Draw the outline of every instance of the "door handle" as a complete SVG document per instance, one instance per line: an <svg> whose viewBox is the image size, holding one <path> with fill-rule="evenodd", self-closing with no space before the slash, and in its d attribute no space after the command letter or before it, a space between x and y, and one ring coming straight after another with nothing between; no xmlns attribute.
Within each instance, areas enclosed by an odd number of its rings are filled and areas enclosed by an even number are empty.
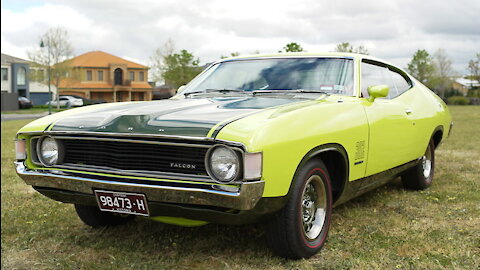
<svg viewBox="0 0 480 270"><path fill-rule="evenodd" d="M412 113L414 111L411 109L406 109L405 112L407 115Z"/></svg>

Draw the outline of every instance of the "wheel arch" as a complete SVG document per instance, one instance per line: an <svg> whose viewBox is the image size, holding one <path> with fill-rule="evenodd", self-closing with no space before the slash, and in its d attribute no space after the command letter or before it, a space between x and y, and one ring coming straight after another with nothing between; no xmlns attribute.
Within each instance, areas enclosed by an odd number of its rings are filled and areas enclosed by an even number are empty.
<svg viewBox="0 0 480 270"><path fill-rule="evenodd" d="M329 174L332 187L333 203L335 203L342 193L348 180L349 172L349 166L348 155L345 149L342 145L334 143L317 146L309 151L302 159L297 167L293 178L291 182L288 197L291 195L292 189L299 173L305 164L310 161L316 159L320 159L326 166Z"/></svg>
<svg viewBox="0 0 480 270"><path fill-rule="evenodd" d="M434 145L435 149L439 146L442 141L443 137L444 130L443 126L437 126L432 133L431 140L433 140Z"/></svg>

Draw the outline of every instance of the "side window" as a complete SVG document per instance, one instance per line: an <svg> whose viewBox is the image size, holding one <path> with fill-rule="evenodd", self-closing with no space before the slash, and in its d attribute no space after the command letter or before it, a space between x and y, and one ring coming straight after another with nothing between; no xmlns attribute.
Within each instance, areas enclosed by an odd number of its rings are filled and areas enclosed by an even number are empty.
<svg viewBox="0 0 480 270"><path fill-rule="evenodd" d="M389 85L389 93L387 97L389 99L395 98L407 90L412 86L401 74L394 70L388 68L384 66L366 62L362 62L361 65L362 72L361 81L361 88L362 96L366 98L369 97L367 89L369 86L378 85Z"/></svg>
<svg viewBox="0 0 480 270"><path fill-rule="evenodd" d="M408 90L411 86L409 82L407 82L403 76L397 72L395 71L390 70L389 72L392 79L394 85L397 91L397 96Z"/></svg>
<svg viewBox="0 0 480 270"><path fill-rule="evenodd" d="M384 67L362 62L361 65L361 89L362 95L365 99L369 97L367 89L369 86L380 85L389 85L390 89L389 93L391 93L393 89L392 88L392 82L390 77L388 74L388 69Z"/></svg>

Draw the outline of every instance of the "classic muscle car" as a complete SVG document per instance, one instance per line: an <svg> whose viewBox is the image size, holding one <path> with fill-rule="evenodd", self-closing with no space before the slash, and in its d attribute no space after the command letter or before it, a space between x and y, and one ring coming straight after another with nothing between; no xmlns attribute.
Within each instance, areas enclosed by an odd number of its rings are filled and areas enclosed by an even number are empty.
<svg viewBox="0 0 480 270"><path fill-rule="evenodd" d="M137 215L172 224L192 226L208 223L239 224L265 221L266 241L277 255L292 259L307 258L317 253L324 245L328 232L333 207L400 176L405 188L416 190L428 188L433 182L435 150L451 131L452 121L448 108L440 98L405 71L386 62L366 55L335 53L287 53L225 59L214 63L168 100L101 104L65 111L33 121L19 131L16 140L16 169L19 176L41 194L58 201L73 204L81 220L92 227L122 224Z"/></svg>

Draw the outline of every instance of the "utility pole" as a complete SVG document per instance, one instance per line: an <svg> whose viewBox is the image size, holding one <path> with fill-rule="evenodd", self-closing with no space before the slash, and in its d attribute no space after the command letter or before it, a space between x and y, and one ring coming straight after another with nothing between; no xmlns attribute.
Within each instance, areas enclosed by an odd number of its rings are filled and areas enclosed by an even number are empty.
<svg viewBox="0 0 480 270"><path fill-rule="evenodd" d="M51 104L52 100L51 83L51 74L50 55L50 46L48 43L47 47L48 59L48 70L47 68L48 74L48 96L49 96L48 109L49 115L51 115L52 111ZM43 48L45 47L43 40L42 40L40 44L40 47Z"/></svg>

